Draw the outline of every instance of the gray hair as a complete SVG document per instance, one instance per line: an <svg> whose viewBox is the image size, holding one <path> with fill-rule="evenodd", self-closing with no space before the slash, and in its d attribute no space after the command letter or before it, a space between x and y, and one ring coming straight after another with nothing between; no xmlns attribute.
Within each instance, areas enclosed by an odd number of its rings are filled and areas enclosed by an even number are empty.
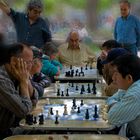
<svg viewBox="0 0 140 140"><path fill-rule="evenodd" d="M127 4L129 8L131 7L131 3L127 0L120 0L119 4L120 2L120 4L123 3Z"/></svg>
<svg viewBox="0 0 140 140"><path fill-rule="evenodd" d="M30 0L28 4L27 3L27 8L28 10L32 10L34 8L38 8L43 9L43 4L41 0Z"/></svg>

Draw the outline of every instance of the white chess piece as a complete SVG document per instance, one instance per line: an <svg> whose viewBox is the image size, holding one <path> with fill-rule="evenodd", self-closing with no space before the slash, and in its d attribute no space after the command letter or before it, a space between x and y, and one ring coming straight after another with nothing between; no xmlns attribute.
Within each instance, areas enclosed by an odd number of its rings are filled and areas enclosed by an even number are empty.
<svg viewBox="0 0 140 140"><path fill-rule="evenodd" d="M64 111L63 115L68 115L67 106L68 105L64 105Z"/></svg>
<svg viewBox="0 0 140 140"><path fill-rule="evenodd" d="M59 117L59 113L57 109L56 112L56 116Z"/></svg>
<svg viewBox="0 0 140 140"><path fill-rule="evenodd" d="M46 98L46 104L50 104L49 98Z"/></svg>

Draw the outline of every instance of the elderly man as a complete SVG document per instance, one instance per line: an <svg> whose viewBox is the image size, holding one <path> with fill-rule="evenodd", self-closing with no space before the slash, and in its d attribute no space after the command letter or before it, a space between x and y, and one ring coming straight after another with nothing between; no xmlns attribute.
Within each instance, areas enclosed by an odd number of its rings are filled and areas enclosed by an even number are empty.
<svg viewBox="0 0 140 140"><path fill-rule="evenodd" d="M121 0L120 3L120 5L121 17L118 18L115 25L114 34L114 38L120 43L121 43L122 46L129 51L134 54L137 55L137 50L140 46L140 22L138 18L133 15L130 14L130 10L131 6L129 2L126 0Z"/></svg>
<svg viewBox="0 0 140 140"><path fill-rule="evenodd" d="M17 120L14 118L24 118L27 114L31 112L34 104L37 100L38 96L38 94L35 88L33 88L29 79L30 74L28 73L31 69L32 65L33 55L32 49L25 45L21 44L14 44L9 46L10 49L7 50L3 52L3 55L1 52L1 60L2 60L3 57L3 65L1 61L1 63L0 70L0 118L0 139L3 137L7 136L10 128L15 124L13 123Z"/></svg>
<svg viewBox="0 0 140 140"><path fill-rule="evenodd" d="M72 33L71 31L67 40L68 44L63 44L63 45L59 47L59 53L60 51L58 58L59 61L64 65L69 65L80 66L88 64L93 64L94 61L95 63L95 56L92 52L89 47L84 45L85 44L80 44L79 40L79 36L78 32L74 31L72 31Z"/></svg>
<svg viewBox="0 0 140 140"><path fill-rule="evenodd" d="M27 13L23 13L17 12L12 9L2 0L0 0L0 7L3 11L4 12L11 17L14 23L16 29L17 35L17 41L19 42L26 43L30 45L33 45L39 48L43 47L45 43L51 40L51 34L49 28L44 19L41 18L40 15L43 9L43 5L40 0L30 0L30 1L27 6Z"/></svg>

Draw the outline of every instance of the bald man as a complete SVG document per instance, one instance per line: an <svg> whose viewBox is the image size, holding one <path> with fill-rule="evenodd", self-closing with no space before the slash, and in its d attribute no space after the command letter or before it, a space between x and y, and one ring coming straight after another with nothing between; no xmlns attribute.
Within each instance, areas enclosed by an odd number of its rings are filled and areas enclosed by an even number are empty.
<svg viewBox="0 0 140 140"><path fill-rule="evenodd" d="M84 45L85 44L80 44L80 40L78 32L74 31L72 31L71 33L70 31L67 41L69 43L64 44L59 47L59 53L60 51L58 58L59 61L64 65L69 66L67 65L80 66L85 66L87 64L92 64L94 63L96 59L95 55L89 47Z"/></svg>

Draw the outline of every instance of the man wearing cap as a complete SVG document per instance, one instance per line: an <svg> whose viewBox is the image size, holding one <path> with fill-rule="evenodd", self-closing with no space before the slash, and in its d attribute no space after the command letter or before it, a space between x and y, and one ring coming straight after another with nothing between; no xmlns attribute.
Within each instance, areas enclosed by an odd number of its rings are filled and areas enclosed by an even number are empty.
<svg viewBox="0 0 140 140"><path fill-rule="evenodd" d="M112 64L112 60L113 61L118 57L125 54L129 53L126 49L122 48L112 48L114 49L110 50L107 56L107 57L103 62L102 60L102 64L104 64L103 72L103 76L107 84L106 88L105 86L105 90L104 92L105 96L112 96L116 91L117 93L118 88L113 84L112 76L113 74L111 62Z"/></svg>
<svg viewBox="0 0 140 140"><path fill-rule="evenodd" d="M130 10L131 6L130 2L127 1L129 0L121 0L120 3L120 7L121 17L119 17L116 21L115 27L114 30L114 38L120 43L121 43L122 46L129 51L134 54L137 55L137 50L140 46L140 23L139 19L135 16L130 14Z"/></svg>
<svg viewBox="0 0 140 140"><path fill-rule="evenodd" d="M39 48L43 47L43 45L47 42L51 40L51 34L49 28L44 19L41 18L40 15L43 9L43 5L40 0L30 0L27 6L27 13L24 13L18 12L10 8L7 3L2 0L0 0L0 7L3 11L4 12L11 17L14 23L16 29L17 35L17 41L19 42L26 43L30 45L33 45Z"/></svg>

